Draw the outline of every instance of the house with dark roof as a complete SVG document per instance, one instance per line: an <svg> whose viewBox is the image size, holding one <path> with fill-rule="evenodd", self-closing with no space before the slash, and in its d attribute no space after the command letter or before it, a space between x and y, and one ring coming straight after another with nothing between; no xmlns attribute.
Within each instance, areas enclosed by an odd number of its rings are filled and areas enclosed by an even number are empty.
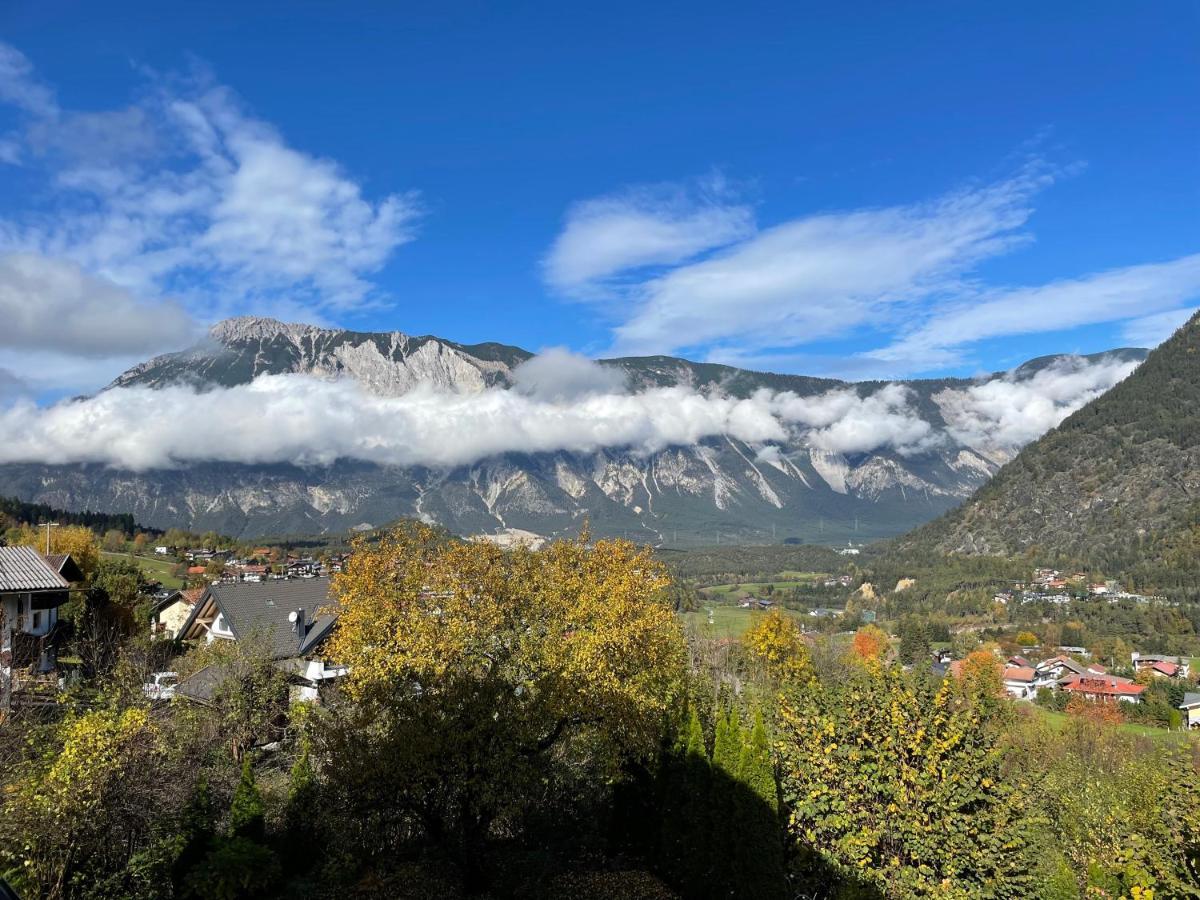
<svg viewBox="0 0 1200 900"><path fill-rule="evenodd" d="M17 671L26 670L30 675L54 670L59 607L68 600L71 582L82 580L83 574L69 555L44 556L30 546L0 547L0 710L11 706L13 692L21 687Z"/></svg>
<svg viewBox="0 0 1200 900"><path fill-rule="evenodd" d="M329 578L316 578L259 582L215 583L208 586L193 604L177 635L183 640L210 643L217 641L262 640L278 666L295 677L297 699L316 699L319 685L346 672L344 667L329 664L322 656L320 648L331 632L336 619L336 604L330 596ZM176 692L191 697L189 679L179 685Z"/></svg>
<svg viewBox="0 0 1200 900"><path fill-rule="evenodd" d="M1088 667L1065 655L1059 655L1038 663L1036 667L1036 687L1053 687L1059 684L1064 679L1088 674Z"/></svg>

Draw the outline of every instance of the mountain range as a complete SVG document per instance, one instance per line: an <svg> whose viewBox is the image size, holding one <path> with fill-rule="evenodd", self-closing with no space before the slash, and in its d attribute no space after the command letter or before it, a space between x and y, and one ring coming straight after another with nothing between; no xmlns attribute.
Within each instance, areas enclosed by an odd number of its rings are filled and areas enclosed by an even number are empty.
<svg viewBox="0 0 1200 900"><path fill-rule="evenodd" d="M1143 585L1200 587L1200 314L1152 352L1130 376L1074 413L1039 439L1027 445L964 505L895 542L899 551L1006 556L1029 553L1044 559L1058 557L1111 574L1129 574Z"/></svg>
<svg viewBox="0 0 1200 900"><path fill-rule="evenodd" d="M136 470L91 463L57 464L29 461L0 464L0 493L63 508L128 512L145 525L217 531L240 536L316 533L383 524L403 516L424 518L462 534L575 533L586 520L594 532L677 546L731 542L795 541L835 544L897 535L958 505L1012 458L1023 440L977 427L996 390L1020 395L1059 373L1072 377L1091 366L1133 367L1147 351L1126 348L1090 356L1046 356L1009 371L983 377L849 383L833 379L765 373L665 356L603 359L598 365L619 377L626 393L675 385L741 399L775 391L799 398L839 397L843 403L865 400L890 387L901 391L904 415L928 424L928 435L916 446L886 442L844 451L801 430L769 449L724 435L648 451L614 445L588 452L504 452L461 465L388 465L345 458L327 464L215 462ZM149 360L121 374L105 391L189 384L204 392L245 385L264 375L304 374L327 380L352 379L373 395L398 398L421 386L460 395L513 388L519 367L534 354L499 343L461 344L431 336L358 332L244 317L219 322L198 346ZM163 427L236 428L236 424L183 421Z"/></svg>

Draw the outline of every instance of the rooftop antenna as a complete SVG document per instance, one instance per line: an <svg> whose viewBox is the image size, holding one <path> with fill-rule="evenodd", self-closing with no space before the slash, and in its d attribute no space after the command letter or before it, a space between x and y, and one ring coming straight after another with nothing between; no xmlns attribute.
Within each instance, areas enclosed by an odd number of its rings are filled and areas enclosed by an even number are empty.
<svg viewBox="0 0 1200 900"><path fill-rule="evenodd" d="M45 553L48 557L51 553L51 529L54 527L59 527L59 523L48 522L40 525L37 527L45 527L46 531Z"/></svg>

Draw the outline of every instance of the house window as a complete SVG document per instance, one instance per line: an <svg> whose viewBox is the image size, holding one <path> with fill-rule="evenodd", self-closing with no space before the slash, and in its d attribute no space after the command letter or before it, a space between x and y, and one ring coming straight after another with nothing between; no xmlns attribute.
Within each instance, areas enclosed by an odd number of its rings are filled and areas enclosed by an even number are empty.
<svg viewBox="0 0 1200 900"><path fill-rule="evenodd" d="M43 611L35 610L32 615L32 630L39 631L43 628L43 621L44 615Z"/></svg>
<svg viewBox="0 0 1200 900"><path fill-rule="evenodd" d="M30 600L28 595L22 595L18 597L17 618L18 628L25 619L29 611L30 605Z"/></svg>

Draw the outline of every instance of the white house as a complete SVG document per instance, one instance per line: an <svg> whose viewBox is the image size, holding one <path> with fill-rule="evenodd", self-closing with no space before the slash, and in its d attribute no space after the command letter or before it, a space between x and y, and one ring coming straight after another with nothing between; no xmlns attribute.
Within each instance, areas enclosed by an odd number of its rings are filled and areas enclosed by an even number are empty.
<svg viewBox="0 0 1200 900"><path fill-rule="evenodd" d="M1017 699L1025 699L1033 696L1036 691L1035 683L1037 674L1033 668L1022 666L1007 666L1003 674L1003 682L1007 693Z"/></svg>

